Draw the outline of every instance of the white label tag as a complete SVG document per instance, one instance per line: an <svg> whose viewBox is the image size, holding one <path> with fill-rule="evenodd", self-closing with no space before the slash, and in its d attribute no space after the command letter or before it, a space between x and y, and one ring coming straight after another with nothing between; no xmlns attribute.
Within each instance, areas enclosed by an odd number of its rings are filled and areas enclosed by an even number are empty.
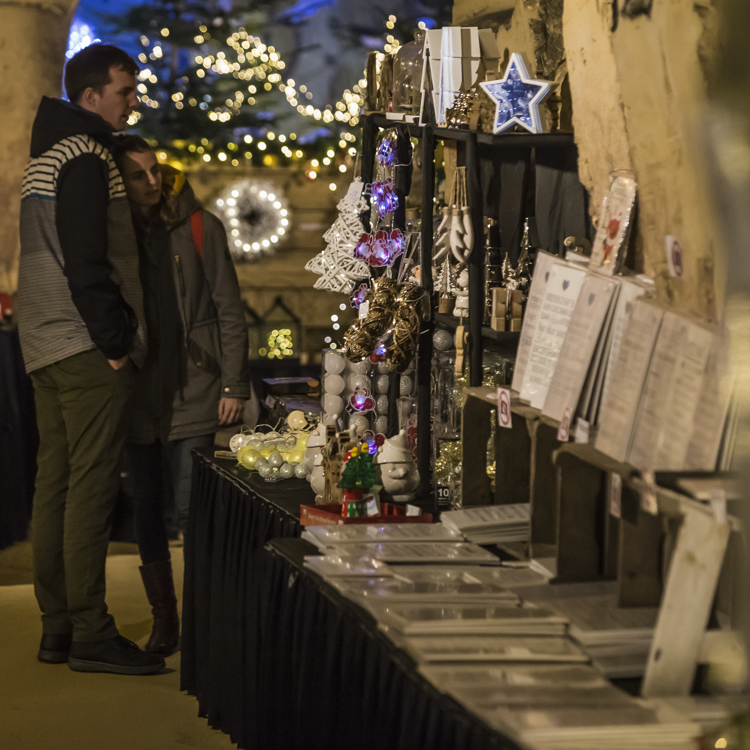
<svg viewBox="0 0 750 750"><path fill-rule="evenodd" d="M609 506L610 514L618 519L621 518L622 510L621 502L622 498L622 479L620 475L616 473L610 473L609 500Z"/></svg>
<svg viewBox="0 0 750 750"><path fill-rule="evenodd" d="M510 390L503 388L498 388L497 399L497 414L499 426L503 428L512 428L512 420L511 403Z"/></svg>
<svg viewBox="0 0 750 750"><path fill-rule="evenodd" d="M365 301L361 303L358 312L358 316L360 320L366 318L369 310L369 301Z"/></svg>
<svg viewBox="0 0 750 750"><path fill-rule="evenodd" d="M570 432L572 415L570 407L567 407L564 413L558 429L557 439L562 442L567 442L570 436Z"/></svg>
<svg viewBox="0 0 750 750"><path fill-rule="evenodd" d="M644 511L654 516L658 515L658 506L655 479L653 471L647 470L642 472L643 486L641 497L641 506Z"/></svg>
<svg viewBox="0 0 750 750"><path fill-rule="evenodd" d="M727 515L726 492L721 488L715 487L710 489L710 504L713 511L716 522L721 525L727 525Z"/></svg>
<svg viewBox="0 0 750 750"><path fill-rule="evenodd" d="M666 253L669 272L671 277L682 277L684 268L683 261L683 251L677 238L673 236L666 236Z"/></svg>
<svg viewBox="0 0 750 750"><path fill-rule="evenodd" d="M378 500L374 496L368 500L366 507L366 516L375 516L380 514L380 509Z"/></svg>
<svg viewBox="0 0 750 750"><path fill-rule="evenodd" d="M408 504L406 506L406 516L418 516L422 514L422 510L417 506L415 506Z"/></svg>
<svg viewBox="0 0 750 750"><path fill-rule="evenodd" d="M586 444L589 442L589 424L586 420L579 418L576 425L575 436L575 443Z"/></svg>

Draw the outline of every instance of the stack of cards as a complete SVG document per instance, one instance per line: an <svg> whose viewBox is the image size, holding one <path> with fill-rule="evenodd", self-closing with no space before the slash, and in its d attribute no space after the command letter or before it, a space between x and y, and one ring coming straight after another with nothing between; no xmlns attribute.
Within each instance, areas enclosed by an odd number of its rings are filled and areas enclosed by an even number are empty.
<svg viewBox="0 0 750 750"><path fill-rule="evenodd" d="M479 602L488 605L498 604L511 605L519 601L518 596L483 574L501 572L503 569L457 568L431 565L427 566L399 566L397 575L387 578L360 579L352 578L340 578L331 582L344 596L360 604L426 603L453 604Z"/></svg>
<svg viewBox="0 0 750 750"><path fill-rule="evenodd" d="M530 531L530 504L512 504L484 506L464 510L445 512L441 514L441 521L449 530L462 534L466 539L477 544L492 544L516 542L528 540Z"/></svg>
<svg viewBox="0 0 750 750"><path fill-rule="evenodd" d="M443 542L396 542L378 543L363 543L337 544L330 547L331 555L348 556L354 558L370 558L389 563L419 563L465 565L500 565L499 558L475 544Z"/></svg>
<svg viewBox="0 0 750 750"><path fill-rule="evenodd" d="M543 609L517 606L468 604L436 605L391 604L375 612L380 625L407 635L472 635L549 636L563 636L566 630L567 620Z"/></svg>
<svg viewBox="0 0 750 750"><path fill-rule="evenodd" d="M319 549L323 550L334 545L355 543L408 541L413 542L428 542L445 541L460 542L464 539L459 533L439 524L365 524L345 526L316 526L308 527L302 534L302 538L316 545Z"/></svg>

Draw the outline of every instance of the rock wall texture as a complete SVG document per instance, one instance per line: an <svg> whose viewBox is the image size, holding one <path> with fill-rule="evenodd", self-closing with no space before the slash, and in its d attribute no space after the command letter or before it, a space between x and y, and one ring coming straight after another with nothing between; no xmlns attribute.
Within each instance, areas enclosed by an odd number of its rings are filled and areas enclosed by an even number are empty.
<svg viewBox="0 0 750 750"><path fill-rule="evenodd" d="M0 5L0 109L3 115L0 130L0 164L4 173L0 184L0 292L13 292L16 288L19 245L18 229L22 175L29 152L30 131L34 116L42 95L60 96L62 88L62 73L69 29L77 0L57 0L53 2L37 2L33 0L16 0Z"/></svg>
<svg viewBox="0 0 750 750"><path fill-rule="evenodd" d="M521 52L540 76L559 82L563 100L562 125L572 121L579 152L579 177L589 192L592 220L597 221L612 169L631 169L640 184L637 229L633 239L632 267L654 278L661 301L709 320L716 318L723 270L715 240L716 227L697 146L696 131L706 113L706 79L714 65L716 42L716 0L564 0L517 0L511 10L507 1L455 0L454 24L493 27L502 53ZM669 276L666 256L666 236L677 236L685 252L684 276L678 280Z"/></svg>

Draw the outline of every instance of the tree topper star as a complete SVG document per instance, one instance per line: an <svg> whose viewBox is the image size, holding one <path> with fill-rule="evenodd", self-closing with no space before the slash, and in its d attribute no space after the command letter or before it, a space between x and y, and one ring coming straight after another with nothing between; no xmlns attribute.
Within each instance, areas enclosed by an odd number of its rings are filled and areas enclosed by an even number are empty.
<svg viewBox="0 0 750 750"><path fill-rule="evenodd" d="M481 82L480 85L496 104L493 133L497 134L506 130L517 124L533 133L541 132L541 122L539 114L539 105L550 91L552 84L547 81L530 78L520 53L512 53L504 78L494 81Z"/></svg>

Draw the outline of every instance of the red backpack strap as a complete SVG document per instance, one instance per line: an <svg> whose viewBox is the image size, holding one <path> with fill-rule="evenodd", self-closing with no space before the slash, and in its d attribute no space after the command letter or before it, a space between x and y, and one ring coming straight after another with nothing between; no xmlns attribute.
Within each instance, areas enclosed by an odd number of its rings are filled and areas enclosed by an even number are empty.
<svg viewBox="0 0 750 750"><path fill-rule="evenodd" d="M204 238L203 211L199 210L190 215L190 220L193 237L198 255L202 262Z"/></svg>

